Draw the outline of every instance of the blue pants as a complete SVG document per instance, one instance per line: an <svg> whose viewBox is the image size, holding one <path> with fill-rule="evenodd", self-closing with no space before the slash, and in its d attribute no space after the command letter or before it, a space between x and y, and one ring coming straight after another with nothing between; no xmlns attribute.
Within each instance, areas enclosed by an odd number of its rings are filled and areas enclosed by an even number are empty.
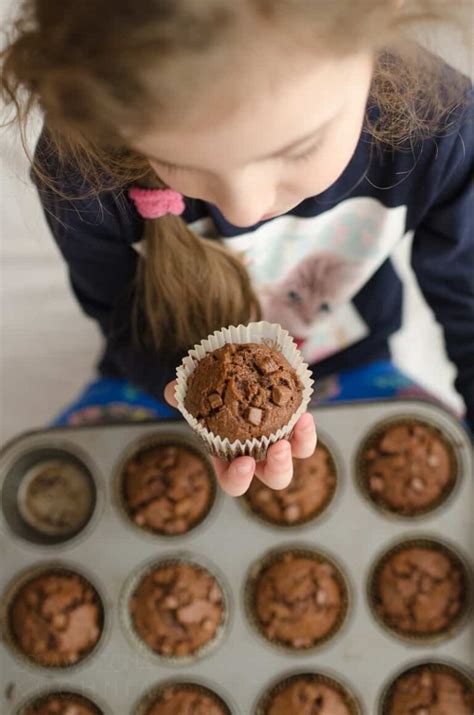
<svg viewBox="0 0 474 715"><path fill-rule="evenodd" d="M78 398L58 415L53 422L53 426L77 425L91 423L104 423L178 418L180 413L165 403L158 401L127 382L117 379L101 378L86 386ZM408 397L433 398L388 360L375 362L325 378L316 381L312 404L315 405L358 400Z"/></svg>

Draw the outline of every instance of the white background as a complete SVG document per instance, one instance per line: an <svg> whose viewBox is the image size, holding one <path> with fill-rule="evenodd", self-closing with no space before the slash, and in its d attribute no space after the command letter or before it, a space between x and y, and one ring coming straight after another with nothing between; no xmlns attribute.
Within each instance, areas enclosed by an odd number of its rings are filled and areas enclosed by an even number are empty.
<svg viewBox="0 0 474 715"><path fill-rule="evenodd" d="M19 144L16 132L3 130L0 134L0 238L1 262L0 285L0 443L21 431L45 424L69 401L74 398L85 382L93 376L95 359L100 349L100 340L96 326L81 313L73 298L67 282L65 267L49 235L35 192L29 182L27 162ZM404 327L393 341L394 354L400 366L435 393L458 408L462 404L452 387L454 371L446 359L439 329L421 296L408 267L408 240L404 240L396 255L397 265L406 285ZM461 47L458 35L446 27L436 33L428 33L430 47L435 47L454 65L473 75L472 29L469 33L471 40L469 47ZM16 0L0 0L0 25L20 3ZM469 1L465 9L464 27L472 27L473 5ZM33 146L38 126L31 130L31 142Z"/></svg>

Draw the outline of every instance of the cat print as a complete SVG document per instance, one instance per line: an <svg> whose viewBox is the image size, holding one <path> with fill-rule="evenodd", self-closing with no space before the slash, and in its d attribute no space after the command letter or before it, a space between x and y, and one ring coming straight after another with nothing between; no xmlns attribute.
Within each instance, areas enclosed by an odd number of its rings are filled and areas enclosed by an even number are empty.
<svg viewBox="0 0 474 715"><path fill-rule="evenodd" d="M272 322L277 322L293 336L300 347L309 336L313 325L327 318L339 306L349 301L363 284L366 275L367 267L363 262L351 261L337 254L327 251L308 255L280 280L263 285L259 293L263 319Z"/></svg>

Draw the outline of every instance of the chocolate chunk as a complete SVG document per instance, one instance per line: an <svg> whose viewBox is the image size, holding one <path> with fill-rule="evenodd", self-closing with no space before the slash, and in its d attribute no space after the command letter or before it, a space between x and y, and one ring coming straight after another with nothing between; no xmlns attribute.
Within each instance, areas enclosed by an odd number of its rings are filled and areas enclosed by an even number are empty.
<svg viewBox="0 0 474 715"><path fill-rule="evenodd" d="M259 408L251 407L248 412L248 416L247 418L249 422L255 426L257 426L261 423L263 415L263 411Z"/></svg>
<svg viewBox="0 0 474 715"><path fill-rule="evenodd" d="M220 408L223 404L223 403L222 399L218 393L211 393L213 394L209 395L208 399L211 409L216 409Z"/></svg>
<svg viewBox="0 0 474 715"><path fill-rule="evenodd" d="M291 390L287 387L278 385L273 387L272 392L272 400L275 404L279 406L284 405L291 399Z"/></svg>
<svg viewBox="0 0 474 715"><path fill-rule="evenodd" d="M264 375L271 374L278 370L278 366L275 362L270 356L264 355L256 355L255 362L259 371Z"/></svg>

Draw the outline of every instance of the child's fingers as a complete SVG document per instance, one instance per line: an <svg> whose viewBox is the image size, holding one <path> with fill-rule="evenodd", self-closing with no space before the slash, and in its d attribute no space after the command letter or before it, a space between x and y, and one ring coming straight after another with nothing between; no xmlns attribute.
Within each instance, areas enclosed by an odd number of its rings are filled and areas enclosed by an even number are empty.
<svg viewBox="0 0 474 715"><path fill-rule="evenodd" d="M292 451L289 441L281 440L271 446L267 453L266 459L257 463L255 472L259 479L270 488L279 490L287 487L291 481L293 474Z"/></svg>
<svg viewBox="0 0 474 715"><path fill-rule="evenodd" d="M229 463L219 459L213 458L213 461L218 481L222 489L229 495L233 497L238 497L245 493L249 487L255 472L255 460L247 455L236 459Z"/></svg>
<svg viewBox="0 0 474 715"><path fill-rule="evenodd" d="M164 395L167 402L173 407L177 407L177 402L175 397L176 379L167 384L164 391Z"/></svg>
<svg viewBox="0 0 474 715"><path fill-rule="evenodd" d="M317 442L317 437L315 425L312 415L308 413L304 413L296 424L294 430L290 443L293 457L300 458L306 458L311 456L314 452Z"/></svg>

